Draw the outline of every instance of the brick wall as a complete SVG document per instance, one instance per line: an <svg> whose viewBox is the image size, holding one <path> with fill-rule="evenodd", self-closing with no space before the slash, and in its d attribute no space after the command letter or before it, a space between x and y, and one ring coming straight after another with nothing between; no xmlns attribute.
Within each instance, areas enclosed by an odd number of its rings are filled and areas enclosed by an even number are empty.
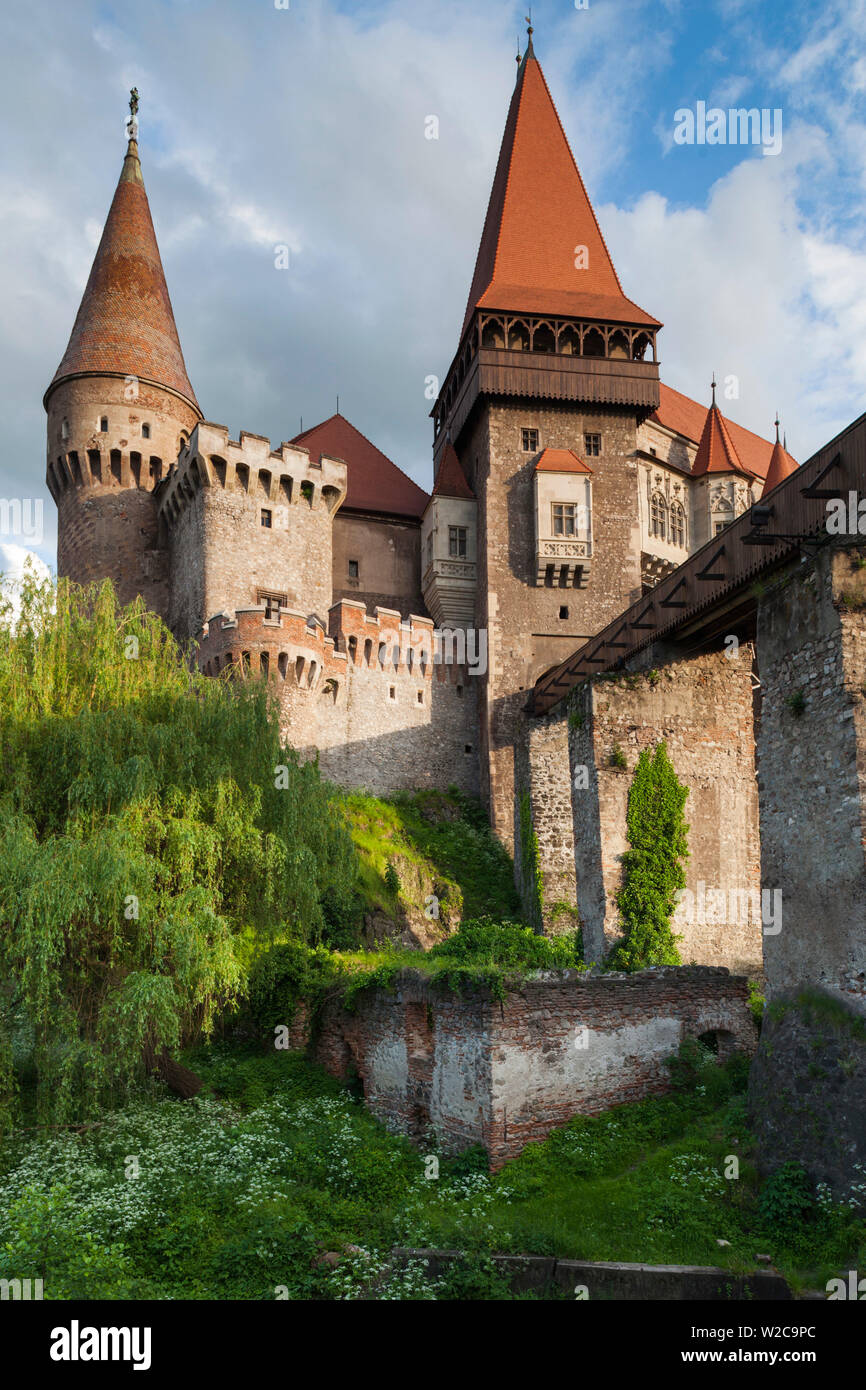
<svg viewBox="0 0 866 1390"><path fill-rule="evenodd" d="M548 972L508 992L502 1004L480 989L459 996L431 985L421 973L405 969L398 975L394 991L368 990L357 996L355 1013L347 1013L336 998L327 1002L316 1034L315 1057L334 1075L345 1078L352 1067L363 1082L366 1104L391 1128L423 1142L432 1127L446 1151L459 1151L476 1142L486 1146L494 1169L577 1114L594 1114L615 1105L665 1092L671 1083L664 1063L684 1038L714 1033L721 1056L735 1048L753 1052L756 1035L748 1005L748 981L721 968L688 967L589 978L572 971Z"/></svg>

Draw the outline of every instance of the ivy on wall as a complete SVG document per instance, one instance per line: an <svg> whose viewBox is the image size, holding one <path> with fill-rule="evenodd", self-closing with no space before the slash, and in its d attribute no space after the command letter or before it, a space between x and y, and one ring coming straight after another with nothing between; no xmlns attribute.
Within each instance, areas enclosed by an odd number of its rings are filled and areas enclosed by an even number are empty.
<svg viewBox="0 0 866 1390"><path fill-rule="evenodd" d="M654 752L641 751L628 797L627 834L630 847L623 856L624 882L616 898L624 935L608 959L609 968L633 971L656 965L679 965L681 961L671 923L679 891L685 887L684 860L688 858L688 828L682 813L689 790L679 783L664 742L659 743Z"/></svg>
<svg viewBox="0 0 866 1390"><path fill-rule="evenodd" d="M538 840L533 828L531 804L529 792L524 790L520 798L520 852L522 897L528 919L535 930L541 931L543 923L543 876L541 868Z"/></svg>

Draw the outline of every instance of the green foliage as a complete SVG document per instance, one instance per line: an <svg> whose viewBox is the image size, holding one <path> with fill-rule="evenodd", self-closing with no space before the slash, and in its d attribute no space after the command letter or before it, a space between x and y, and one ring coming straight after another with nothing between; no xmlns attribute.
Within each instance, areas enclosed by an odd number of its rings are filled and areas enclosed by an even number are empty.
<svg viewBox="0 0 866 1390"><path fill-rule="evenodd" d="M751 980L749 982L749 1006L754 1021L758 1028L761 1026L766 1003L765 997L758 982Z"/></svg>
<svg viewBox="0 0 866 1390"><path fill-rule="evenodd" d="M790 1230L805 1220L815 1209L815 1201L811 1183L804 1169L798 1162L786 1162L767 1178L763 1184L759 1196L758 1206L761 1219L767 1227L778 1230Z"/></svg>
<svg viewBox="0 0 866 1390"><path fill-rule="evenodd" d="M304 999L312 1010L336 977L338 968L331 952L323 947L310 947L302 942L287 942L274 945L257 957L250 971L247 1008L254 1033L267 1044L273 1046L274 1030L281 1025L288 1026L294 1018L298 1003Z"/></svg>
<svg viewBox="0 0 866 1390"><path fill-rule="evenodd" d="M788 697L786 702L791 713L797 718L801 717L805 711L806 705L806 699L804 691L799 689Z"/></svg>
<svg viewBox="0 0 866 1390"><path fill-rule="evenodd" d="M385 870L384 879L385 886L389 893L396 897L399 894L400 886L400 879L396 868L393 862L389 862Z"/></svg>
<svg viewBox="0 0 866 1390"><path fill-rule="evenodd" d="M0 620L0 1062L7 1115L14 1097L11 1050L35 1070L37 1115L44 1121L80 1120L127 1093L141 1076L144 1057L203 1034L242 996L250 950L260 941L292 935L315 942L327 932L323 900L351 893L357 865L349 834L316 770L283 746L264 682L239 683L235 690L193 672L160 620L139 601L120 611L110 582L84 590L63 582L56 587L30 579L23 586L21 621Z"/></svg>
<svg viewBox="0 0 866 1390"><path fill-rule="evenodd" d="M627 768L627 760L625 754L619 745L615 745L612 750L610 756L610 767L623 770Z"/></svg>
<svg viewBox="0 0 866 1390"><path fill-rule="evenodd" d="M487 916L473 921L464 922L458 932L433 947L429 954L433 962L447 960L466 964L493 965L521 971L576 968L582 964L577 954L575 934L565 934L550 938L538 934L521 924L513 922L496 922Z"/></svg>
<svg viewBox="0 0 866 1390"><path fill-rule="evenodd" d="M521 880L524 906L529 922L540 932L543 920L543 898L544 888L538 841L533 827L531 801L529 791L524 791L520 796L519 811L521 868Z"/></svg>
<svg viewBox="0 0 866 1390"><path fill-rule="evenodd" d="M388 864L396 860L400 865L400 887L404 900L411 901L410 870L426 880L440 901L440 915L455 924L464 913L469 918L485 912L501 918L513 917L519 908L512 861L490 828L485 810L477 803L452 786L447 792L425 791L386 800L356 793L343 796L341 801L361 863L360 886L367 909L392 911L394 898L385 881ZM424 909L420 899L412 905Z"/></svg>
<svg viewBox="0 0 866 1390"><path fill-rule="evenodd" d="M681 963L671 925L679 891L686 885L682 862L688 855L687 840L688 828L682 812L689 791L680 784L668 756L665 742L660 742L652 755L645 749L640 754L628 798L627 831L630 848L623 856L624 882L616 898L625 935L608 960L609 968L632 971L655 965L676 965Z"/></svg>

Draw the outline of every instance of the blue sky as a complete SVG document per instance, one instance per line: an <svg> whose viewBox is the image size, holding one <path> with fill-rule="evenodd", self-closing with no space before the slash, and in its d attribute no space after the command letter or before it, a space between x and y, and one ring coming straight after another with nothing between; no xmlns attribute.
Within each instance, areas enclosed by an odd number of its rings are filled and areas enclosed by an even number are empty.
<svg viewBox="0 0 866 1390"><path fill-rule="evenodd" d="M54 507L44 488L44 415L40 399L63 351L122 162L128 88L141 92L141 149L144 174L189 372L206 417L280 441L333 412L338 391L343 412L418 481L429 488L431 432L423 384L430 374L443 375L454 353L514 75L518 34L524 43L526 5L490 0L396 0L375 4L298 0L279 11L272 0L148 0L119 4L43 0L38 7L7 7L0 20L0 98L6 137L0 147L0 272L5 310L0 338L0 384L7 445L0 460L0 496L45 499L46 535L36 550L54 564ZM739 396L721 403L731 417L767 435L778 406L793 454L802 460L862 411L866 374L866 110L866 0L772 0L593 0L581 11L569 0L536 0L535 46L627 294L666 323L659 340L663 381L704 401L712 371L737 378ZM698 103L782 110L783 148L777 158L745 146L676 146L673 113ZM424 140L424 121L432 113L441 121L439 141ZM275 245L291 249L290 271L274 270ZM0 562L12 567L21 556L0 537Z"/></svg>

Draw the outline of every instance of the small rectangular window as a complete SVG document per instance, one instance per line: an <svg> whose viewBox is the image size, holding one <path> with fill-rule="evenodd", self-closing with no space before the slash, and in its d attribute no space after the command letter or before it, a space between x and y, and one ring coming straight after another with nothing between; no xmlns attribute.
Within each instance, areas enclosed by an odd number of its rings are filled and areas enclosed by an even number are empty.
<svg viewBox="0 0 866 1390"><path fill-rule="evenodd" d="M584 437L585 453L587 457L596 457L600 455L601 447L601 435L598 433L586 433Z"/></svg>
<svg viewBox="0 0 866 1390"><path fill-rule="evenodd" d="M576 508L575 504L553 503L552 508L553 534L557 536L575 536L575 528Z"/></svg>
<svg viewBox="0 0 866 1390"><path fill-rule="evenodd" d="M272 514L270 510L262 509L261 514L261 526L270 529L272 525Z"/></svg>
<svg viewBox="0 0 866 1390"><path fill-rule="evenodd" d="M449 528L449 556L456 558L465 557L467 552L467 528L453 526Z"/></svg>
<svg viewBox="0 0 866 1390"><path fill-rule="evenodd" d="M265 617L268 619L277 617L280 607L287 607L288 603L288 599L286 594L267 593L259 590L257 597L257 603L265 605Z"/></svg>
<svg viewBox="0 0 866 1390"><path fill-rule="evenodd" d="M521 430L522 440L522 447L523 451L533 453L538 451L538 447L539 433L537 429L531 428L525 428Z"/></svg>
<svg viewBox="0 0 866 1390"><path fill-rule="evenodd" d="M348 562L348 577L352 580L359 580L359 561L350 559Z"/></svg>
<svg viewBox="0 0 866 1390"><path fill-rule="evenodd" d="M104 433L108 431L108 417L100 417L99 431Z"/></svg>
<svg viewBox="0 0 866 1390"><path fill-rule="evenodd" d="M141 428L141 432L142 438L149 439L151 436L151 428L149 423L143 423Z"/></svg>

